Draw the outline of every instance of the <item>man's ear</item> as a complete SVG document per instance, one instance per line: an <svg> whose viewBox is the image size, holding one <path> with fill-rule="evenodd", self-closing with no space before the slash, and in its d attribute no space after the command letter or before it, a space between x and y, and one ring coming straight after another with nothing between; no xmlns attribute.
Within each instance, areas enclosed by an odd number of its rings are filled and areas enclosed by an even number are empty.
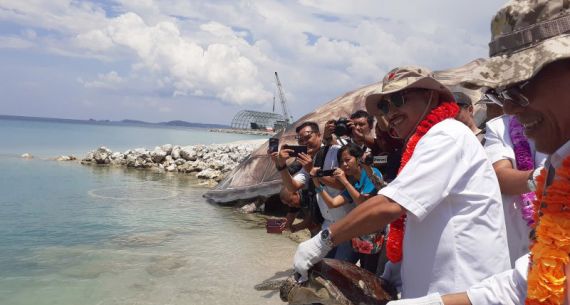
<svg viewBox="0 0 570 305"><path fill-rule="evenodd" d="M471 104L468 108L469 113L473 116L474 114L474 106L472 105Z"/></svg>

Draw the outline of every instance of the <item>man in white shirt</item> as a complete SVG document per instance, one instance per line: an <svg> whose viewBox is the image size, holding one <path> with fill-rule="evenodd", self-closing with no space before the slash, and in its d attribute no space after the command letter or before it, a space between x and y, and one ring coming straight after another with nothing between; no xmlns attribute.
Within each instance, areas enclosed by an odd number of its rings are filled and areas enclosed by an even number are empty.
<svg viewBox="0 0 570 305"><path fill-rule="evenodd" d="M402 296L415 297L434 292L446 293L462 291L500 270L506 270L510 267L503 214L498 183L495 175L482 147L473 133L463 124L453 119L459 110L449 90L435 79L430 71L424 68L411 66L394 69L386 75L380 88L367 97L366 106L369 113L376 115L383 112L395 133L407 140L418 135L415 131L425 128L422 121L426 117L440 116L441 122L436 123L419 139L408 143L417 143L409 160L395 179L376 196L359 205L346 216L310 240L299 245L294 261L295 270L301 274L301 280L305 278L308 269L323 257L334 245L347 241L351 238L376 231L402 216L407 215L403 245L403 257L401 261ZM444 114L438 115L440 109L445 109Z"/></svg>
<svg viewBox="0 0 570 305"><path fill-rule="evenodd" d="M465 81L466 85L493 88L496 92L489 92L490 97L503 104L504 113L516 116L524 127L525 134L535 141L536 150L551 155L545 165L548 170L543 193L548 194L552 181L565 182L557 173L562 169L564 160L570 157L570 90L570 20L570 7L567 1L541 0L511 0L496 15L492 23L492 41L489 45L491 57L481 67L474 70L472 78ZM524 305L527 298L527 276L529 264L528 256L524 256L516 261L514 269L497 274L461 293L441 296L435 294L415 299L394 301L387 304L394 305L422 304L427 305L488 305L503 304ZM542 302L551 301L551 292L560 290L550 290L551 274L537 277L534 285L541 285L542 291L546 293ZM569 294L570 282L566 279L562 299L556 298L558 303L570 304ZM570 193L557 192L558 198L570 198ZM568 279L570 268L568 264L561 270ZM536 272L544 272L545 268L534 265ZM539 221L537 229L540 229L542 216L539 212ZM531 299L532 304L541 303L538 299ZM558 232L567 236L570 232ZM568 213L562 209L561 213Z"/></svg>
<svg viewBox="0 0 570 305"><path fill-rule="evenodd" d="M543 166L547 156L543 153L537 152L534 146L534 141L529 140L530 150L530 154L532 155L534 168L531 170L521 170L517 168L516 158L513 144L511 139L509 125L513 116L509 115L503 115L486 122L485 150L496 172L501 189L509 250L512 267L517 259L527 253L528 253L530 228L526 221L523 219L521 194L528 193L535 190L532 185L534 183L534 179L538 174Z"/></svg>

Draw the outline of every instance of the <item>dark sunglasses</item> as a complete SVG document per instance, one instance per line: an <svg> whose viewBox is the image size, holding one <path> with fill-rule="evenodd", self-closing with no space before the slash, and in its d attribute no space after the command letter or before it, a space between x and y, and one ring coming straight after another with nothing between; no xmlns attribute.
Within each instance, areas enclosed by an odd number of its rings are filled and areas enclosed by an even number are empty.
<svg viewBox="0 0 570 305"><path fill-rule="evenodd" d="M488 99L502 107L503 107L505 102L509 102L517 106L523 107L527 107L530 103L529 99L522 93L523 88L528 85L529 81L524 81L526 82L519 83L499 91L493 90L495 89L490 89L485 92L484 97Z"/></svg>
<svg viewBox="0 0 570 305"><path fill-rule="evenodd" d="M313 131L308 131L303 135L296 135L295 138L299 144L303 144L310 140L313 134L317 132Z"/></svg>
<svg viewBox="0 0 570 305"><path fill-rule="evenodd" d="M387 115L389 113L390 105L394 106L395 108L399 108L403 106L406 102L406 95L412 92L422 91L426 91L426 89L420 89L415 89L393 93L383 97L377 104L377 108L381 111L383 115Z"/></svg>

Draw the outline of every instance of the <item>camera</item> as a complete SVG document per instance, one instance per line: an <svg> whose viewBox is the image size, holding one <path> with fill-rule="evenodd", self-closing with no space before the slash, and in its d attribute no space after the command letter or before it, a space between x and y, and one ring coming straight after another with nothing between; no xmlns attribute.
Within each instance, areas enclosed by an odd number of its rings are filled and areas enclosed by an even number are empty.
<svg viewBox="0 0 570 305"><path fill-rule="evenodd" d="M351 128L348 125L349 120L345 117L340 117L339 119L334 122L335 126L334 134L338 137L346 136L350 136L351 132Z"/></svg>
<svg viewBox="0 0 570 305"><path fill-rule="evenodd" d="M289 154L290 157L296 157L300 154L302 153L307 154L307 146L301 145L284 145L283 148L293 150Z"/></svg>
<svg viewBox="0 0 570 305"><path fill-rule="evenodd" d="M324 170L321 169L316 172L316 177L324 177L333 176L336 169L335 167L334 169Z"/></svg>

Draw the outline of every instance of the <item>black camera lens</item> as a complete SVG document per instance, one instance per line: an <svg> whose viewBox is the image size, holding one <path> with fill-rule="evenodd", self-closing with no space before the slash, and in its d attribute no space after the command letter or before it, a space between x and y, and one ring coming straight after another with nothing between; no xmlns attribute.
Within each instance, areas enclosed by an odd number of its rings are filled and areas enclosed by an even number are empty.
<svg viewBox="0 0 570 305"><path fill-rule="evenodd" d="M335 128L334 133L337 137L348 136L349 136L351 131L348 125L349 120L346 118L342 117L335 121Z"/></svg>

